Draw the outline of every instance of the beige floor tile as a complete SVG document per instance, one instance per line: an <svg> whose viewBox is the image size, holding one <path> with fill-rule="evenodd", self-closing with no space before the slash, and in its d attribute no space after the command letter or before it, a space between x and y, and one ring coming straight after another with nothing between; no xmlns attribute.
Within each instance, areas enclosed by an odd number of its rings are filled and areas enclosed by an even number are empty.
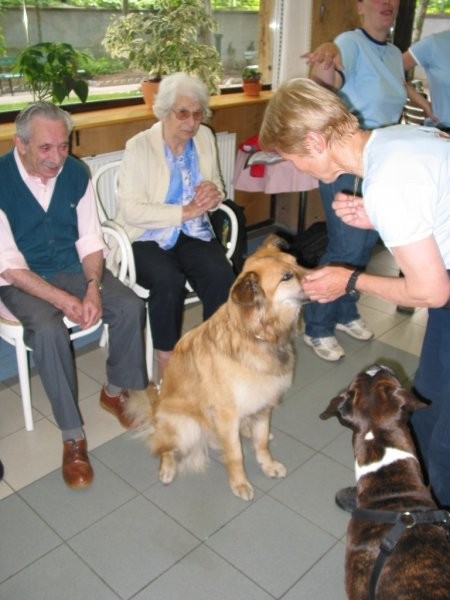
<svg viewBox="0 0 450 600"><path fill-rule="evenodd" d="M60 430L47 419L43 419L35 423L34 431L28 432L24 429L0 440L0 455L5 468L5 481L13 490L18 490L42 477L60 466L62 461L62 442Z"/></svg>
<svg viewBox="0 0 450 600"><path fill-rule="evenodd" d="M0 500L7 497L14 493L14 491L5 481L1 481L0 484Z"/></svg>
<svg viewBox="0 0 450 600"><path fill-rule="evenodd" d="M423 326L409 321L404 321L397 326L391 329L384 334L378 337L379 341L383 342L392 346L406 351L419 357L421 349L425 330Z"/></svg>
<svg viewBox="0 0 450 600"><path fill-rule="evenodd" d="M0 405L1 409L0 430L0 439L18 431L24 428L24 420L22 403L20 394L14 392L12 388L8 388L0 391ZM36 422L44 417L37 410L33 410L33 420Z"/></svg>

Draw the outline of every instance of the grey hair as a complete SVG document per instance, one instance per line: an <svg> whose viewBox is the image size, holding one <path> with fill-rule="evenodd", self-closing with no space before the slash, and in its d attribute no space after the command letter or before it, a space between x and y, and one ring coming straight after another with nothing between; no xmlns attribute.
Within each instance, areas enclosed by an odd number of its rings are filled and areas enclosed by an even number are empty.
<svg viewBox="0 0 450 600"><path fill-rule="evenodd" d="M15 120L16 130L17 136L25 143L29 142L31 135L30 123L34 117L43 117L43 118L55 121L61 120L65 123L69 136L73 127L71 116L67 112L52 103L44 101L40 101L30 104L20 111Z"/></svg>
<svg viewBox="0 0 450 600"><path fill-rule="evenodd" d="M175 104L177 96L183 95L198 101L205 114L205 117L209 117L211 113L209 106L209 94L206 86L201 79L183 72L179 72L168 76L164 77L160 84L158 92L155 97L153 108L153 112L158 119L163 119L167 117Z"/></svg>

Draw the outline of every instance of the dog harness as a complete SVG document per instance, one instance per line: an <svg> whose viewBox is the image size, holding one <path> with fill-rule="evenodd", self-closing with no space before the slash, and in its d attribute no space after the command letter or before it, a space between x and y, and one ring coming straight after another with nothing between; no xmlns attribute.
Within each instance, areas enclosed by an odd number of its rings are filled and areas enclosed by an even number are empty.
<svg viewBox="0 0 450 600"><path fill-rule="evenodd" d="M380 552L375 562L370 580L369 591L369 596L370 600L375 600L375 594L378 580L385 562L395 549L398 542L404 531L413 527L418 524L439 524L444 527L447 535L447 539L450 540L450 512L441 509L421 511L404 511L400 512L355 508L352 513L352 517L359 520L369 521L373 522L393 524L393 526L380 543Z"/></svg>

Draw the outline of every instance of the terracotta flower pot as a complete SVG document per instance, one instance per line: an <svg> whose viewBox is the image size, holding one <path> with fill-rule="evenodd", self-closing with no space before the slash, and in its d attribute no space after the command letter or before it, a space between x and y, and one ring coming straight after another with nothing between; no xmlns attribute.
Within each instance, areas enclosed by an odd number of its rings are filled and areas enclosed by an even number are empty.
<svg viewBox="0 0 450 600"><path fill-rule="evenodd" d="M244 95L251 96L259 96L262 87L260 81L243 81L243 87Z"/></svg>
<svg viewBox="0 0 450 600"><path fill-rule="evenodd" d="M154 97L158 90L160 82L155 80L141 80L141 91L143 95L144 101L146 105L151 110L153 106Z"/></svg>

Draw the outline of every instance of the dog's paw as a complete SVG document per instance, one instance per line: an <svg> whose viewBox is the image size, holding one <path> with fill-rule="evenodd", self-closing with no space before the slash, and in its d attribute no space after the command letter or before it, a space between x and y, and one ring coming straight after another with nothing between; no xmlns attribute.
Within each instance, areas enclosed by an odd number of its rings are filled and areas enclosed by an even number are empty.
<svg viewBox="0 0 450 600"><path fill-rule="evenodd" d="M262 470L267 477L274 478L284 478L287 474L287 470L285 466L281 463L274 460L269 463L261 465Z"/></svg>
<svg viewBox="0 0 450 600"><path fill-rule="evenodd" d="M254 490L251 484L247 481L242 483L236 484L231 484L231 489L234 494L238 497L244 500L249 501L253 499L254 495Z"/></svg>
<svg viewBox="0 0 450 600"><path fill-rule="evenodd" d="M158 474L160 480L164 485L168 485L174 480L176 473L176 462L173 456L169 453L162 456Z"/></svg>
<svg viewBox="0 0 450 600"><path fill-rule="evenodd" d="M176 472L175 469L169 469L162 467L159 470L159 480L165 485L166 485L170 484L173 480Z"/></svg>

